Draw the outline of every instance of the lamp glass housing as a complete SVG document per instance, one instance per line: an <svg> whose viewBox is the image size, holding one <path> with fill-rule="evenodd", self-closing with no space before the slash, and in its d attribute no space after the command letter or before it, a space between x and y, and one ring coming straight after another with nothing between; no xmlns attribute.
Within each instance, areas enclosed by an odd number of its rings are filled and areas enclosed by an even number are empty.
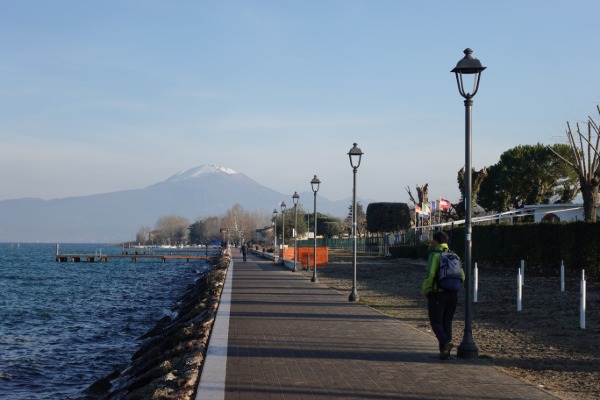
<svg viewBox="0 0 600 400"><path fill-rule="evenodd" d="M473 51L469 48L464 50L465 56L458 62L456 66L451 72L454 72L456 77L459 93L466 99L470 99L477 93L479 85L481 73L487 67L483 67L480 61L472 56ZM471 90L465 90L465 75L473 75L473 85Z"/></svg>
<svg viewBox="0 0 600 400"><path fill-rule="evenodd" d="M363 154L364 154L361 149L357 147L357 143L354 143L353 146L348 153L349 159L350 159L350 163L352 168L357 169L360 165L361 159Z"/></svg>
<svg viewBox="0 0 600 400"><path fill-rule="evenodd" d="M321 181L318 179L316 175L314 175L314 177L311 181L311 187L313 192L316 193L318 192Z"/></svg>

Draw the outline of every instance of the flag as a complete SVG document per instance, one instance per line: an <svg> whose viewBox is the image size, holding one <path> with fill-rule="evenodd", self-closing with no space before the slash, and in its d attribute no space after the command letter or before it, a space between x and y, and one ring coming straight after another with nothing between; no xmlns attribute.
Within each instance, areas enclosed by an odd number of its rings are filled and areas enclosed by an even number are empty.
<svg viewBox="0 0 600 400"><path fill-rule="evenodd" d="M425 202L423 202L422 205L422 214L429 214L430 212L429 208L429 204Z"/></svg>
<svg viewBox="0 0 600 400"><path fill-rule="evenodd" d="M431 201L430 203L430 207L431 211L436 211L437 209L437 202L435 201Z"/></svg>
<svg viewBox="0 0 600 400"><path fill-rule="evenodd" d="M445 211L450 209L451 205L450 201L442 198L440 198L440 210L441 210Z"/></svg>
<svg viewBox="0 0 600 400"><path fill-rule="evenodd" d="M421 214L422 212L422 210L420 206L416 205L415 206L415 214Z"/></svg>

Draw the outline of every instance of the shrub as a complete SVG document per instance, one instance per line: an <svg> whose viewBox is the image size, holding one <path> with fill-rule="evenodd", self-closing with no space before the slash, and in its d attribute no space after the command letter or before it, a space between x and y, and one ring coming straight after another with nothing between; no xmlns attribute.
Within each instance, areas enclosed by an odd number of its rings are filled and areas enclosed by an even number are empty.
<svg viewBox="0 0 600 400"><path fill-rule="evenodd" d="M390 255L394 258L412 258L410 259L428 258L429 248L429 244L422 244L415 246L411 245L390 247Z"/></svg>
<svg viewBox="0 0 600 400"><path fill-rule="evenodd" d="M600 222L574 222L572 223L533 223L506 225L493 224L489 225L473 225L472 230L472 261L493 266L513 267L518 269L521 260L525 260L526 267L536 269L541 272L548 273L557 273L563 261L567 270L576 271L585 270L588 275L600 276ZM429 251L427 243L416 246L402 246L390 248L391 257L414 258L427 258ZM458 227L451 232L452 242L451 248L464 260L464 227Z"/></svg>
<svg viewBox="0 0 600 400"><path fill-rule="evenodd" d="M367 220L367 230L371 232L396 232L410 227L410 212L407 203L370 203L367 208L367 212L366 216Z"/></svg>
<svg viewBox="0 0 600 400"><path fill-rule="evenodd" d="M472 254L473 261L491 265L513 266L517 268L520 264L520 260L525 260L526 267L531 267L547 273L553 273L558 270L563 261L566 268L574 271L584 269L591 275L600 275L600 223L575 222L571 223L536 223L505 225L473 225ZM464 255L464 227L454 230L454 244L453 248L462 258Z"/></svg>

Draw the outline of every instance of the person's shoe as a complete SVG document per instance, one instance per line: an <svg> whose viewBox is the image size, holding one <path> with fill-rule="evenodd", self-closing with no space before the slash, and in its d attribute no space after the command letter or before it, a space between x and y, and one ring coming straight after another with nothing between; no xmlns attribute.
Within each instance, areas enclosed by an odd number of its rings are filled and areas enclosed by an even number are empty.
<svg viewBox="0 0 600 400"><path fill-rule="evenodd" d="M451 351L454 346L452 342L447 342L444 346L440 353L440 358L441 360L445 360L449 358L450 356Z"/></svg>

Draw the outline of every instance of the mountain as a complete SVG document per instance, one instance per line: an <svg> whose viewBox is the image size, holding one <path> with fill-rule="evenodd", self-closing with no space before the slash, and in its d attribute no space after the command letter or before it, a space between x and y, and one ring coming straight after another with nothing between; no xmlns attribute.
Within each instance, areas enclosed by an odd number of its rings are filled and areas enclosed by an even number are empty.
<svg viewBox="0 0 600 400"><path fill-rule="evenodd" d="M211 165L196 167L176 174L165 180L141 189L126 190L108 193L48 200L29 198L0 201L0 242L52 242L61 243L72 242L111 243L133 240L140 226L153 226L159 217L170 215L183 216L193 221L199 218L222 215L235 204L239 203L248 211L263 211L269 215L275 205L282 201L291 202L290 195L277 192L258 183L242 173L223 167ZM347 199L334 202L319 196L319 211L343 218L347 213L351 200ZM301 199L312 198L312 192L300 193Z"/></svg>

